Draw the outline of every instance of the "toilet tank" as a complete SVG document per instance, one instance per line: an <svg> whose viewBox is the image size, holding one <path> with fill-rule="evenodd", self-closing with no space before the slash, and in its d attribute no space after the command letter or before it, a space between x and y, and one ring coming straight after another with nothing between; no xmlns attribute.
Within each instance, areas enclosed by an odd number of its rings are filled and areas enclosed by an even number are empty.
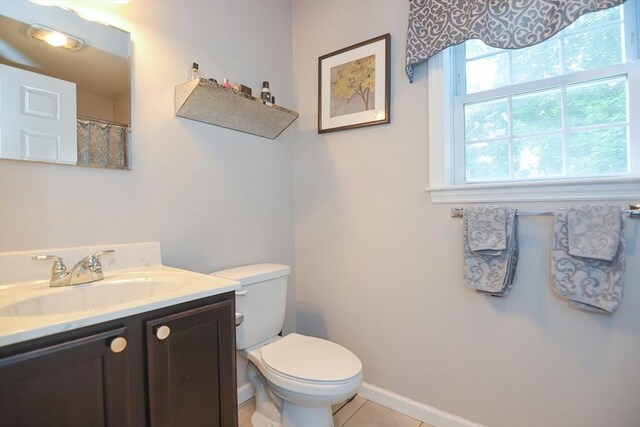
<svg viewBox="0 0 640 427"><path fill-rule="evenodd" d="M241 282L241 288L236 291L236 312L244 315L244 321L236 330L236 348L241 350L263 342L277 335L282 329L284 322L286 306L287 280L290 270L289 266L278 264L255 264L210 273L212 275Z"/></svg>

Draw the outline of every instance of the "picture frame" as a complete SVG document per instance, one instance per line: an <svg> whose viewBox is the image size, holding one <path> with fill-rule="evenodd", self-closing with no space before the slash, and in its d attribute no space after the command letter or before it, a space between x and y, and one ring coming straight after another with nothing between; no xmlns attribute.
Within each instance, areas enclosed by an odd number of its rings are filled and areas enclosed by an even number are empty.
<svg viewBox="0 0 640 427"><path fill-rule="evenodd" d="M388 33L319 57L318 62L318 133L324 133L390 123L390 55L391 35Z"/></svg>

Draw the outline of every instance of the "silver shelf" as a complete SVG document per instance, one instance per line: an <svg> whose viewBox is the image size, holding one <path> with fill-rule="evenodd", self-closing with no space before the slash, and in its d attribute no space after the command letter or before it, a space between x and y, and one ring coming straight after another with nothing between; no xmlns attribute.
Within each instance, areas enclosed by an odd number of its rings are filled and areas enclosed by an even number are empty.
<svg viewBox="0 0 640 427"><path fill-rule="evenodd" d="M175 112L177 116L239 131L271 139L275 139L298 117L298 113L275 104L265 103L260 99L222 87L204 79L195 79L175 87Z"/></svg>

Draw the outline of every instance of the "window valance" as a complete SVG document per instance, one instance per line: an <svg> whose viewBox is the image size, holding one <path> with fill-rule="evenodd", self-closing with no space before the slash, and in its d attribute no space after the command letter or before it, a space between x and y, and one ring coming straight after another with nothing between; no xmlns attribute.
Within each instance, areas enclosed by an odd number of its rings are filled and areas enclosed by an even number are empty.
<svg viewBox="0 0 640 427"><path fill-rule="evenodd" d="M410 10L406 49L406 71L411 82L413 78L413 68L445 48L458 44L470 39L479 39L489 46L500 48L515 49L531 46L548 39L584 14L619 5L626 0L410 0Z"/></svg>

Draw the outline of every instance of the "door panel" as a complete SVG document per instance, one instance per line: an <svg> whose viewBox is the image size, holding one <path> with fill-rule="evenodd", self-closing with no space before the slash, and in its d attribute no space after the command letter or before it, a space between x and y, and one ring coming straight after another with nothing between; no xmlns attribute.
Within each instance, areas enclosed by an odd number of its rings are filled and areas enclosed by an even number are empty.
<svg viewBox="0 0 640 427"><path fill-rule="evenodd" d="M75 164L77 161L76 84L5 65L0 65L0 141L0 158L49 161Z"/></svg>

